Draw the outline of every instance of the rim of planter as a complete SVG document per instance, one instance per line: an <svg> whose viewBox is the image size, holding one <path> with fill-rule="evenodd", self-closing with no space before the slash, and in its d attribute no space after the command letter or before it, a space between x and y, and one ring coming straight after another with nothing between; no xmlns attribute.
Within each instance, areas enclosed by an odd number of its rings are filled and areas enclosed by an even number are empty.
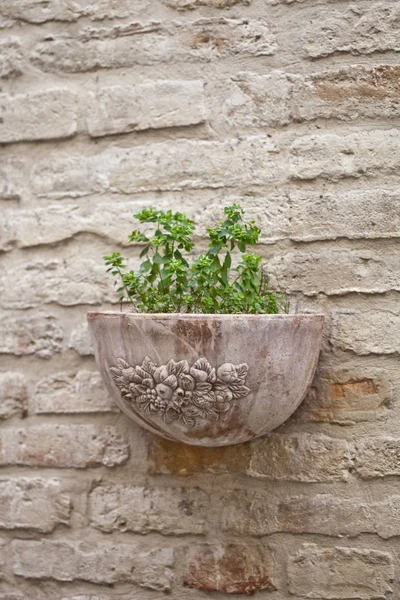
<svg viewBox="0 0 400 600"><path fill-rule="evenodd" d="M284 423L298 407L308 392L317 366L321 345L325 315L312 313L270 314L141 313L117 311L91 311L87 315L97 363L104 381L115 402L124 413L144 428L166 439L202 446L221 446L241 443L264 435Z"/></svg>
<svg viewBox="0 0 400 600"><path fill-rule="evenodd" d="M155 318L159 319L172 317L187 318L218 317L219 318L247 318L252 319L267 318L271 319L290 318L298 318L317 317L325 319L325 315L321 313L292 313L266 314L262 313L258 314L242 313L145 313L124 311L89 311L87 314L89 320L92 316L103 315L120 315L136 316L142 318Z"/></svg>

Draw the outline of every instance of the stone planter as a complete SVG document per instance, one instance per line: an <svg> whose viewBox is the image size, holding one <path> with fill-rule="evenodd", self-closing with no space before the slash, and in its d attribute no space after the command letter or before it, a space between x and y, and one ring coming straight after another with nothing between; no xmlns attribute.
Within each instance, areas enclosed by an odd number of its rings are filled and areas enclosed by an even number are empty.
<svg viewBox="0 0 400 600"><path fill-rule="evenodd" d="M97 362L106 385L121 410L146 429L165 438L202 446L220 446L244 442L263 435L282 424L297 408L305 396L312 381L320 350L324 317L319 315L204 315L182 314L146 314L111 312L90 312L88 319Z"/></svg>

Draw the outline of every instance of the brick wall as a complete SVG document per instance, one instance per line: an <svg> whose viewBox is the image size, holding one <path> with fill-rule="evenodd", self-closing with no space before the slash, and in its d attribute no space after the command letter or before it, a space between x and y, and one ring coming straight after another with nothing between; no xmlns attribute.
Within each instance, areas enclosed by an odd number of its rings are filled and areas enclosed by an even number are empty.
<svg viewBox="0 0 400 600"><path fill-rule="evenodd" d="M262 599L400 599L400 409L397 401L400 397L400 193L398 189L400 101L400 0L341 0L2 0L0 4L0 310L0 600L160 600L167 591L174 600L226 599L254 592ZM262 253L292 297L292 310L326 313L326 329L319 370L306 401L287 424L263 439L236 447L201 449L166 442L142 431L117 411L106 394L95 365L85 321L86 311L115 301L112 283L105 274L101 256L114 249L124 250L134 211L150 205L185 208L202 228L221 215L222 205L238 200L263 225Z"/></svg>

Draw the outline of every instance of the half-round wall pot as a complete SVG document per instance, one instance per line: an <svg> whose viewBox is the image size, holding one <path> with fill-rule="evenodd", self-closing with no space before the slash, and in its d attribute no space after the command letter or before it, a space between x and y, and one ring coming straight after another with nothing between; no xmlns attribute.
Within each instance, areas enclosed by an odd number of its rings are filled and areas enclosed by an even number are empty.
<svg viewBox="0 0 400 600"><path fill-rule="evenodd" d="M262 436L285 422L297 408L307 393L317 365L321 345L324 317L320 315L249 315L149 314L113 312L90 312L88 318L97 363L107 387L117 404L124 413L149 431L168 439L201 446L220 446L240 443Z"/></svg>

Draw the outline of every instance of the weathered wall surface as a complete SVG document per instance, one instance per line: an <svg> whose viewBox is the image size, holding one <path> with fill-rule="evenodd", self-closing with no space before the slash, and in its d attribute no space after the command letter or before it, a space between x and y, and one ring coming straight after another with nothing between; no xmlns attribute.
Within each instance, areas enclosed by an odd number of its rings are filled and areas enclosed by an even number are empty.
<svg viewBox="0 0 400 600"><path fill-rule="evenodd" d="M327 0L2 0L0 4L0 308L0 600L160 600L168 590L174 600L241 597L247 591L267 600L400 598L400 369L400 196L398 178L400 163L400 0ZM320 368L309 397L291 421L270 436L243 446L207 450L169 444L142 431L114 409L97 374L85 323L86 311L115 301L112 283L103 272L102 255L125 246L133 211L149 205L186 209L203 228L231 201L238 201L263 224L262 252L292 296L292 310L326 313L327 320Z"/></svg>

